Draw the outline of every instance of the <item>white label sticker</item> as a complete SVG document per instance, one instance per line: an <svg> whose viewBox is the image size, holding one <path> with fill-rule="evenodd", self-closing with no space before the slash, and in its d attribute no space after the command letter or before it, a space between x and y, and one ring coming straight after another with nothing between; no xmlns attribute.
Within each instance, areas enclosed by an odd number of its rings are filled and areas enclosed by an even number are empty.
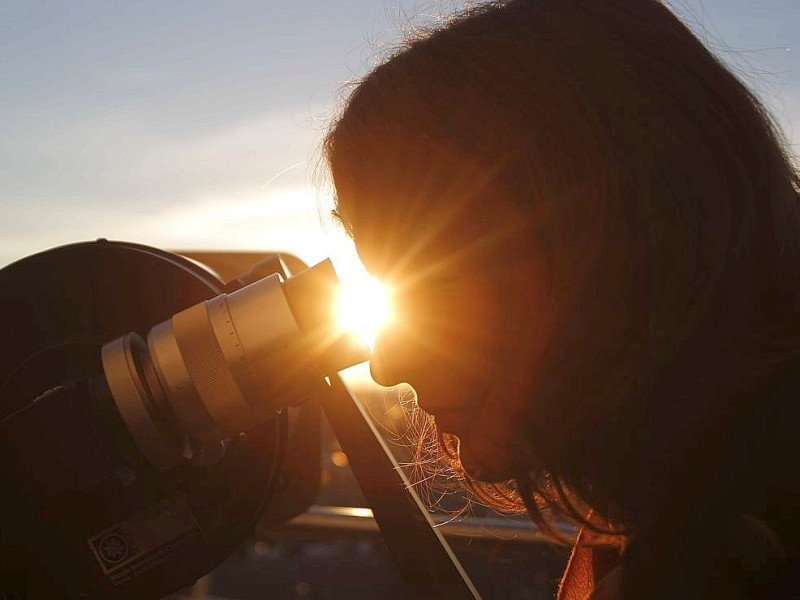
<svg viewBox="0 0 800 600"><path fill-rule="evenodd" d="M201 535L200 529L184 499L179 496L165 499L97 534L87 540L93 554L104 573L111 576L113 580L127 580L161 562L176 545L187 538Z"/></svg>

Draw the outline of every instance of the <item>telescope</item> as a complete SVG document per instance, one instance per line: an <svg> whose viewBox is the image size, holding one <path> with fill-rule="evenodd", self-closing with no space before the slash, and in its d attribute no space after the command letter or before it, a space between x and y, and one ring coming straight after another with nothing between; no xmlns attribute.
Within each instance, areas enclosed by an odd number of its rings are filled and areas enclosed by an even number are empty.
<svg viewBox="0 0 800 600"><path fill-rule="evenodd" d="M361 408L340 380L338 372L370 358L365 342L338 326L334 313L339 282L329 260L307 269L298 259L275 256L228 282L189 258L137 244L101 240L70 245L33 255L0 270L0 300L6 336L0 356L0 475L4 497L0 528L0 598L158 598L191 584L221 562L251 533L259 519L288 520L306 509L312 500L319 476L302 464L320 456L314 414L322 407L350 463L404 580L408 597L476 598L477 593Z"/></svg>

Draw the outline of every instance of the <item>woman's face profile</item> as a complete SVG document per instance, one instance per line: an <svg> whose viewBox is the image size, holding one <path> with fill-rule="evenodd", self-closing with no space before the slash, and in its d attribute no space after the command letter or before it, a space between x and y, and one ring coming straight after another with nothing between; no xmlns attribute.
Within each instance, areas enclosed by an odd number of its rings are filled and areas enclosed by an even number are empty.
<svg viewBox="0 0 800 600"><path fill-rule="evenodd" d="M430 212L411 221L389 216L382 223L353 229L353 237L364 266L394 292L394 324L377 337L371 362L372 377L383 386L407 382L416 390L419 406L434 417L439 429L459 436L461 460L466 470L476 478L500 480L512 477L513 453L519 452L518 427L533 393L536 369L553 322L553 292L547 288L544 257L531 249L530 232L523 215L500 197L493 197L479 212L474 206Z"/></svg>

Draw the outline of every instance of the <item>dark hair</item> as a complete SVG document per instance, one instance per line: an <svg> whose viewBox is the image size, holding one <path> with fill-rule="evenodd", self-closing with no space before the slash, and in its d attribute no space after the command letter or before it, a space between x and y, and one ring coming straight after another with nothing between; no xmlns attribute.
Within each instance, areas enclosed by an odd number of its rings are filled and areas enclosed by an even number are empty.
<svg viewBox="0 0 800 600"><path fill-rule="evenodd" d="M782 465L800 454L797 441L800 337L800 208L797 176L777 132L759 101L664 5L655 0L515 0L482 5L413 40L359 82L326 139L325 149L338 195L337 214L358 240L361 231L380 230L388 236L399 221L408 223L439 210L457 194L473 196L469 209L477 222L493 210L486 200L494 188L506 189L533 215L539 248L571 275L568 315L548 353L546 368L522 432L536 455L520 488L534 517L541 520L541 506L554 506L585 521L584 507L629 531L640 532L696 514L756 514L796 545L798 484L796 468ZM430 202L435 189L442 202Z"/></svg>

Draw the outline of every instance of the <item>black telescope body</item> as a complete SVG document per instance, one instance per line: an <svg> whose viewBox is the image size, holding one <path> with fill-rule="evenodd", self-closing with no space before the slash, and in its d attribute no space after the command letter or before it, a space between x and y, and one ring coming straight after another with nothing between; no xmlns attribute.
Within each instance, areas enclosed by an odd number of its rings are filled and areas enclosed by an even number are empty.
<svg viewBox="0 0 800 600"><path fill-rule="evenodd" d="M361 405L349 394L337 371L369 359L363 342L338 328L334 314L338 282L329 260L309 269L295 258L298 274L292 275L282 260L267 260L245 275L225 283L201 265L183 257L144 246L102 240L53 249L0 269L0 308L5 342L0 348L0 597L30 600L68 598L122 600L158 598L189 585L218 565L254 531L255 523L287 520L304 511L314 500L319 480L320 406L329 420L396 564L408 598L476 599L480 596Z"/></svg>
<svg viewBox="0 0 800 600"><path fill-rule="evenodd" d="M290 406L301 406L326 384L325 375L367 359L365 348L333 328L332 299L337 278L327 262L292 278L286 272L258 273L266 277L225 284L204 268L182 257L144 246L103 241L62 247L26 258L0 270L0 303L5 341L0 352L0 472L3 494L0 522L0 596L27 598L156 598L190 584L222 561L250 534L278 490L287 441Z"/></svg>

